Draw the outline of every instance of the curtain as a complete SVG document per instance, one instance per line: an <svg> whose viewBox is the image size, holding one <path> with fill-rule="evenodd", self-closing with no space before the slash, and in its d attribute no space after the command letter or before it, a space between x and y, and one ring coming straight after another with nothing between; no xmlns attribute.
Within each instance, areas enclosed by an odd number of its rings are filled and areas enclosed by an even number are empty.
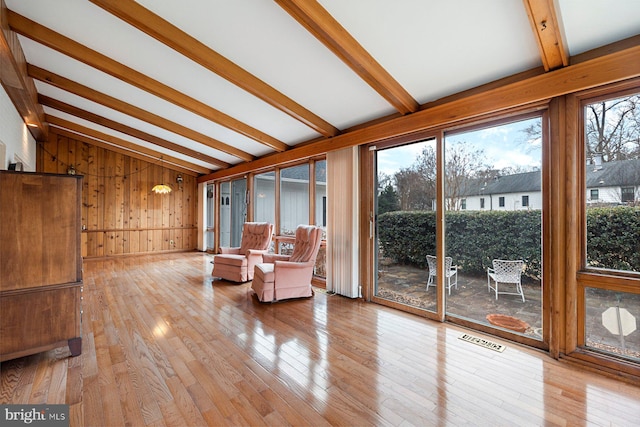
<svg viewBox="0 0 640 427"><path fill-rule="evenodd" d="M327 224L327 275L326 282L327 290L352 298L360 297L360 290L358 264L358 240L359 230L358 226L359 200L359 179L358 146L344 149L327 153L327 197L328 201Z"/></svg>

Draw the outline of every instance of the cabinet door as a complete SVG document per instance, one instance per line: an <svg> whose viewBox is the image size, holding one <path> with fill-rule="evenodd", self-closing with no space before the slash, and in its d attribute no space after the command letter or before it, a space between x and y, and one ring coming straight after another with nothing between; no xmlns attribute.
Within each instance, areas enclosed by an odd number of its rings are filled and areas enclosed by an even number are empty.
<svg viewBox="0 0 640 427"><path fill-rule="evenodd" d="M0 304L2 311L0 318L0 335L2 339L0 343L0 360L4 360L6 355L12 354L17 355L34 353L41 349L49 348L55 344L66 344L68 340L81 336L80 321L81 285L76 285L55 289L45 288L35 291L19 291L13 295L0 295Z"/></svg>
<svg viewBox="0 0 640 427"><path fill-rule="evenodd" d="M0 173L0 244L0 290L5 291L81 281L81 262L79 249L80 229L80 201L81 180L77 177L23 173Z"/></svg>

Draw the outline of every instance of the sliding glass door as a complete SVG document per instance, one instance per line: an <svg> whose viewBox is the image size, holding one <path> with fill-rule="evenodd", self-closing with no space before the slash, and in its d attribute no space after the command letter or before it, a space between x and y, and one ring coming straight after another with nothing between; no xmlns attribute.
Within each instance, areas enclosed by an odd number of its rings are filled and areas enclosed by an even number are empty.
<svg viewBox="0 0 640 427"><path fill-rule="evenodd" d="M451 266L446 270L452 277L451 290L447 289L446 315L469 322L538 340L543 338L542 226L543 210L542 161L542 119L538 116L529 119L444 133L444 150L445 255Z"/></svg>
<svg viewBox="0 0 640 427"><path fill-rule="evenodd" d="M377 150L375 155L376 173L375 215L376 257L374 278L375 282L375 297L414 308L435 312L437 308L437 294L434 287L427 288L429 277L427 255L436 255L436 147L435 138L410 144Z"/></svg>

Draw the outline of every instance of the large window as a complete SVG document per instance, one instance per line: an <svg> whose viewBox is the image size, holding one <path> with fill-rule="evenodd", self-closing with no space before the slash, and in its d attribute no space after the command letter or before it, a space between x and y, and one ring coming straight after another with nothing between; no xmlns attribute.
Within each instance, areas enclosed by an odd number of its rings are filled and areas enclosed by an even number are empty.
<svg viewBox="0 0 640 427"><path fill-rule="evenodd" d="M640 206L636 201L635 189L640 186L640 108L640 94L636 93L588 101L583 104L584 129L585 177L584 188L590 191L590 198L584 205L584 215L586 227L586 257L584 261L585 271L579 275L579 298L584 299L584 304L579 304L581 324L579 344L593 351L640 362L640 294Z"/></svg>
<svg viewBox="0 0 640 427"><path fill-rule="evenodd" d="M587 267L625 271L640 272L640 206L635 205L635 188L640 185L640 129L637 125L640 121L640 95L633 94L628 96L602 100L586 104L584 108L585 126L584 132L585 138L586 187L599 186L601 191L600 198L596 192L597 205L587 203L586 217L587 239ZM592 189L591 196L594 201L594 193Z"/></svg>
<svg viewBox="0 0 640 427"><path fill-rule="evenodd" d="M309 187L310 181L309 164L304 164L280 170L280 224L279 235L294 235L298 225L303 224L309 224Z"/></svg>
<svg viewBox="0 0 640 427"><path fill-rule="evenodd" d="M275 224L275 200L276 194L275 173L274 171L265 173L254 175L254 196L253 201L254 221L263 222L267 222Z"/></svg>

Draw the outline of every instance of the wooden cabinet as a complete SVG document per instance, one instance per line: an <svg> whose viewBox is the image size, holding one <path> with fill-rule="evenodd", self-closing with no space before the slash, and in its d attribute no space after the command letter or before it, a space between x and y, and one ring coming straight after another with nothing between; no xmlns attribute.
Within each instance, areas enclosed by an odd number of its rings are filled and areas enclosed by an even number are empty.
<svg viewBox="0 0 640 427"><path fill-rule="evenodd" d="M82 177L76 176L0 171L0 361L32 354L65 345L69 346L72 355L79 355L81 351L81 310L82 288L81 227L81 203Z"/></svg>

